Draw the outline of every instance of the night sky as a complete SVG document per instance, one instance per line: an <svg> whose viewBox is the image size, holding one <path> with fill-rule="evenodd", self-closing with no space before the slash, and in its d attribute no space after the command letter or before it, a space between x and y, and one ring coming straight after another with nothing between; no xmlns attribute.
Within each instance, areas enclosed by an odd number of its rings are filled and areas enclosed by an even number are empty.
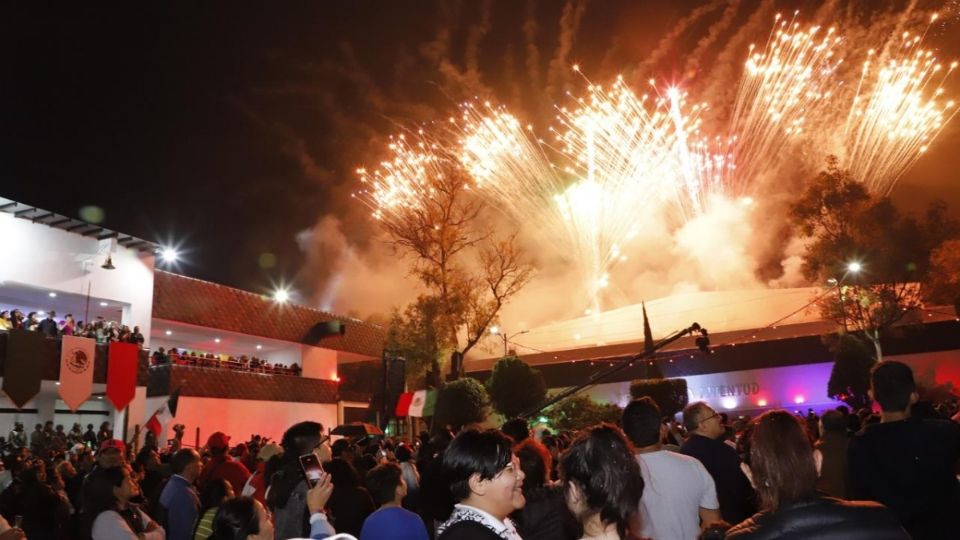
<svg viewBox="0 0 960 540"><path fill-rule="evenodd" d="M186 252L181 273L250 290L268 290L272 283L293 281L309 294L316 284L317 267L307 272L295 237L327 213L337 215L348 238L362 245L371 236L367 210L348 196L356 187L355 167L377 160L386 136L403 126L445 117L464 96L494 97L543 125L549 124L551 108L574 83L568 66L578 61L598 81L626 72L639 81L655 74L670 81L694 81L719 53L705 53L695 61L685 57L729 4L714 1L715 13L685 32L653 62L646 61L670 29L704 2L509 2L373 2L369 1L256 3L218 2L92 3L42 7L36 3L7 3L0 13L0 196L72 216L89 204L103 209L106 227L162 243L177 241ZM897 189L907 207L918 208L937 196L960 209L956 122ZM957 44L944 41L955 25L941 27L932 40L945 49ZM761 3L744 1L734 17L745 20ZM811 3L779 2L784 9Z"/></svg>

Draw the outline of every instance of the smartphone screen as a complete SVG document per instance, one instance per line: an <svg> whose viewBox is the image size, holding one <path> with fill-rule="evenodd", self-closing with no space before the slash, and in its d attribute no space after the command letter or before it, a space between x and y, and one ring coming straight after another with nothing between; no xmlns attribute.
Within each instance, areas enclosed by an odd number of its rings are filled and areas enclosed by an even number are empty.
<svg viewBox="0 0 960 540"><path fill-rule="evenodd" d="M309 453L299 457L300 465L305 478L311 488L316 485L316 484L324 473L318 457L313 453Z"/></svg>

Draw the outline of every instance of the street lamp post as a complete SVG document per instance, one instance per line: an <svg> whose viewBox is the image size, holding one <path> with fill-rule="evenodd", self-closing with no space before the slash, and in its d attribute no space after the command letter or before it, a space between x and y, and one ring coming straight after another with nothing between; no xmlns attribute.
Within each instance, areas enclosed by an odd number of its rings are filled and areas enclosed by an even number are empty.
<svg viewBox="0 0 960 540"><path fill-rule="evenodd" d="M499 336L503 342L503 356L506 357L508 353L508 348L509 340L519 335L525 334L529 332L529 330L524 330L513 334L508 336L502 329L497 326L491 326L489 330L491 334Z"/></svg>
<svg viewBox="0 0 960 540"><path fill-rule="evenodd" d="M845 334L848 330L845 309L843 288L842 287L843 281L851 274L857 275L862 268L862 264L856 261L846 264L846 270L839 280L835 278L828 279L828 283L837 289L837 294L839 301L839 305L841 312L841 322Z"/></svg>

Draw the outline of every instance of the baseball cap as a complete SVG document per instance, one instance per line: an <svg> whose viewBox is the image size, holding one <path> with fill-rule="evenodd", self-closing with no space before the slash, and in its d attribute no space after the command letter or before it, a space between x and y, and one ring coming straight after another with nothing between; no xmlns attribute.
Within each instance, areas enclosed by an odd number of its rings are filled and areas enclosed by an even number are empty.
<svg viewBox="0 0 960 540"><path fill-rule="evenodd" d="M209 448L228 448L229 446L230 437L223 433L218 431L210 435L210 437L208 438L206 446Z"/></svg>
<svg viewBox="0 0 960 540"><path fill-rule="evenodd" d="M107 439L102 442L99 449L101 453L109 449L115 449L122 453L125 451L125 444L123 441L116 439Z"/></svg>
<svg viewBox="0 0 960 540"><path fill-rule="evenodd" d="M283 453L283 449L279 445L275 443L269 443L262 447L257 455L258 460L267 461L274 456Z"/></svg>

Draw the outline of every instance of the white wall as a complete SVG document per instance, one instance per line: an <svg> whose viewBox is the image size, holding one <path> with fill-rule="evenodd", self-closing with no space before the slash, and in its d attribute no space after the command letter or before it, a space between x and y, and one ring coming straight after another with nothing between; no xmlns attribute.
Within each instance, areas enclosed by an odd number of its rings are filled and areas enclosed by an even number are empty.
<svg viewBox="0 0 960 540"><path fill-rule="evenodd" d="M306 345L301 345L301 358L302 376L318 379L329 380L338 380L337 376L338 372L337 367L337 351Z"/></svg>
<svg viewBox="0 0 960 540"><path fill-rule="evenodd" d="M0 259L0 283L5 281L85 295L89 284L91 296L129 305L123 309L123 323L130 326L139 325L149 347L152 308L154 255L141 255L134 251L112 244L111 240L100 241L17 218L10 214L0 213L0 237L3 243L3 255ZM111 249L115 270L105 270L100 267Z"/></svg>
<svg viewBox="0 0 960 540"><path fill-rule="evenodd" d="M298 403L231 399L188 397L180 396L178 404L177 416L167 427L167 433L160 439L163 441L173 436L172 426L176 423L186 426L185 444L194 445L196 428L200 428L200 445L204 445L209 435L217 431L222 431L232 437L232 443L248 440L251 434L260 434L279 442L284 431L295 423L308 420L319 422L323 425L325 430L337 426L338 404Z"/></svg>

